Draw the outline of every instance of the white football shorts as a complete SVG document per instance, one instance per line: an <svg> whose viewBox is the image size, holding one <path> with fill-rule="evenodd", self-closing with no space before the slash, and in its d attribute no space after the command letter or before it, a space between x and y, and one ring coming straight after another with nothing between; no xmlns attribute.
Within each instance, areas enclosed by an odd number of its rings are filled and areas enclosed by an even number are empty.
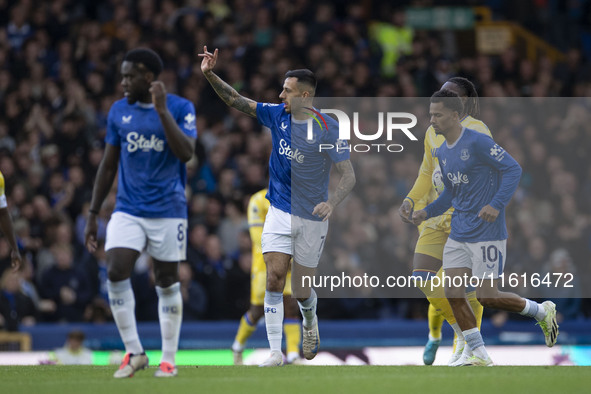
<svg viewBox="0 0 591 394"><path fill-rule="evenodd" d="M303 266L310 268L316 268L323 250L328 230L328 221L314 221L295 216L271 206L266 216L262 237L262 248L263 254L269 252L279 252L293 256L295 262Z"/></svg>
<svg viewBox="0 0 591 394"><path fill-rule="evenodd" d="M456 268L468 268L472 269L472 275L482 279L496 279L503 273L506 257L506 240L487 241L474 243L460 242L448 238L443 251L443 269Z"/></svg>
<svg viewBox="0 0 591 394"><path fill-rule="evenodd" d="M105 251L115 248L127 248L141 252L145 249L150 256L160 261L169 262L178 262L186 260L187 232L187 220L182 218L144 218L117 211L113 213L107 226L105 247Z"/></svg>

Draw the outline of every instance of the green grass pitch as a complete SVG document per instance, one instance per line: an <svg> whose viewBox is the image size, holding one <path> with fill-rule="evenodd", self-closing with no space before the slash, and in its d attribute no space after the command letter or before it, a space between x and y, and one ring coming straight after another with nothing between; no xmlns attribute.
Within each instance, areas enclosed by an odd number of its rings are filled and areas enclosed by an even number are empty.
<svg viewBox="0 0 591 394"><path fill-rule="evenodd" d="M204 393L255 394L274 393L320 393L324 394L339 393L367 394L372 393L397 393L406 394L431 393L435 394L454 393L500 394L517 393L589 393L591 385L591 369L587 367L478 367L464 368L408 366L286 366L281 368L190 366L179 367L179 376L175 378L159 379L153 377L154 367L139 372L131 379L113 379L114 366L67 366L47 365L43 366L20 366L0 367L0 393L66 394L75 393L127 393Z"/></svg>

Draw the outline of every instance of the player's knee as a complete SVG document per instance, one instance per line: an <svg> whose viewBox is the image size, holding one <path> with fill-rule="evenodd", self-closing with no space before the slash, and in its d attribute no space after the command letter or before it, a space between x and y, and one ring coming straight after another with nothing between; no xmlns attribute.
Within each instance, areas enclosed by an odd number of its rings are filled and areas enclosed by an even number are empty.
<svg viewBox="0 0 591 394"><path fill-rule="evenodd" d="M178 275L175 275L171 273L163 273L161 274L156 276L155 281L156 285L162 288L166 288L171 286L175 283L178 282Z"/></svg>
<svg viewBox="0 0 591 394"><path fill-rule="evenodd" d="M108 267L107 273L108 279L112 282L117 282L125 280L129 278L129 274L128 270L124 269L124 267L123 267L113 264Z"/></svg>
<svg viewBox="0 0 591 394"><path fill-rule="evenodd" d="M154 266L154 270L155 280L156 285L162 288L166 288L170 286L179 281L178 270L178 264L170 263L155 262Z"/></svg>
<svg viewBox="0 0 591 394"><path fill-rule="evenodd" d="M464 299L465 297L465 291L463 288L457 287L445 287L445 295L448 300L449 300L450 304L454 302L459 299Z"/></svg>
<svg viewBox="0 0 591 394"><path fill-rule="evenodd" d="M278 280L268 280L267 283L266 290L273 292L282 292L284 286L281 281L277 279Z"/></svg>
<svg viewBox="0 0 591 394"><path fill-rule="evenodd" d="M476 297L478 301L483 307L488 308L496 309L498 303L499 297L498 290L494 289L485 288L487 289L479 288L476 292Z"/></svg>
<svg viewBox="0 0 591 394"><path fill-rule="evenodd" d="M270 271L268 271L267 276L266 289L270 291L279 292L283 292L283 291L285 284L285 277L282 277L279 273Z"/></svg>
<svg viewBox="0 0 591 394"><path fill-rule="evenodd" d="M485 308L497 309L499 302L499 298L489 292L485 293L481 293L477 292L477 299L480 304Z"/></svg>

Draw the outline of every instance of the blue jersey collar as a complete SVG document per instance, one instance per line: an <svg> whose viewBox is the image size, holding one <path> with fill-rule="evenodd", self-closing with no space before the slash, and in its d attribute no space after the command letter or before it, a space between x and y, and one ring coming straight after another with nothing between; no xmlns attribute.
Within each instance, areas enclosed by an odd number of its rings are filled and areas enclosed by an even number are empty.
<svg viewBox="0 0 591 394"><path fill-rule="evenodd" d="M146 109L150 109L154 108L154 104L152 103L142 103L138 101L137 103L136 101L137 106L140 106L138 107Z"/></svg>
<svg viewBox="0 0 591 394"><path fill-rule="evenodd" d="M462 127L462 130L460 135L456 141L451 145L448 144L446 140L446 144L449 150L455 147L461 139L464 134L464 133L466 129L465 127Z"/></svg>

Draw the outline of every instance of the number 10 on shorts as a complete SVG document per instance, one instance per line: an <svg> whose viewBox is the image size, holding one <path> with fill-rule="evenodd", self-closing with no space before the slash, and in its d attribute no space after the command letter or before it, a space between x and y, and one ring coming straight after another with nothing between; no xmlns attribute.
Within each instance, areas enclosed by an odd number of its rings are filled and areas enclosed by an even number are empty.
<svg viewBox="0 0 591 394"><path fill-rule="evenodd" d="M504 269L504 260L506 240L501 241L485 242L480 243L481 263L483 265L485 276L491 278L495 278L501 275Z"/></svg>

